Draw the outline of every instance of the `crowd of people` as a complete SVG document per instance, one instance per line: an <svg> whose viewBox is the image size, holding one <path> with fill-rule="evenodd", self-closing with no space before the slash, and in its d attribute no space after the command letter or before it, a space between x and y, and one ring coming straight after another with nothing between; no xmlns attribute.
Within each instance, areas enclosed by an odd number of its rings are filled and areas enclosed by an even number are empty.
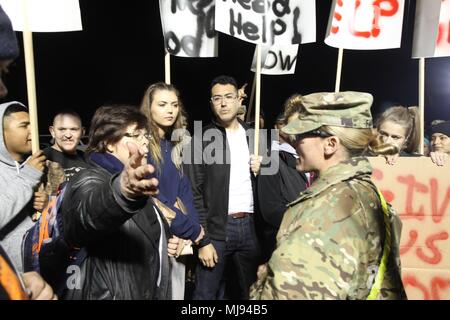
<svg viewBox="0 0 450 320"><path fill-rule="evenodd" d="M61 110L55 115L49 128L52 138L52 146L32 153L29 113L26 105L16 101L6 102L7 91L1 77L20 52L9 19L0 7L0 98L5 102L0 105L0 183L3 187L0 197L0 299L149 299L153 300L280 299L407 299L402 283L399 253L400 220L371 180L372 169L366 156L384 156L388 164L394 165L400 156L420 156L419 113L416 107L394 106L385 111L374 125L371 113L373 98L369 93L354 92L295 94L287 99L275 123L276 137L267 143L268 152L262 156L253 154L255 139L254 124L245 122L245 85L241 88L232 76L219 76L212 80L210 106L214 116L209 124L191 136L187 129L187 113L176 86L160 82L150 85L143 95L140 107L127 105L102 106L96 110L88 131L89 141L85 150L79 148L80 139L86 133L79 115L75 110ZM437 166L444 166L450 153L450 121L434 121L431 127L430 157ZM275 160L277 169L269 174L263 172ZM189 281L194 284L192 293L185 287Z"/></svg>

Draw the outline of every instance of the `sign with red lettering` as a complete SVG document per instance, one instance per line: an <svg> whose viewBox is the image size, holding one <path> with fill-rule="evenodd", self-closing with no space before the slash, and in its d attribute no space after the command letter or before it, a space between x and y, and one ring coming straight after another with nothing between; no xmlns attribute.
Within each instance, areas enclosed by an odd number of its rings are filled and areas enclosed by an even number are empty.
<svg viewBox="0 0 450 320"><path fill-rule="evenodd" d="M215 0L159 0L160 12L166 51L173 55L184 57L217 57L218 53L218 38L217 33L214 28L215 10Z"/></svg>
<svg viewBox="0 0 450 320"><path fill-rule="evenodd" d="M438 167L431 162L430 158L425 157L415 158L399 158L394 166L387 165L382 157L369 159L374 169L372 178L374 182L399 214L403 224L400 251L402 267L402 279L409 299L450 299L450 182L448 178L450 174L450 162L443 167Z"/></svg>
<svg viewBox="0 0 450 320"><path fill-rule="evenodd" d="M347 49L366 50L399 48L401 44L401 40L404 8L404 0L334 0L331 9L329 23L325 40L325 43L333 47Z"/></svg>
<svg viewBox="0 0 450 320"><path fill-rule="evenodd" d="M28 13L28 20L29 30L33 32L54 32L77 31L82 30L82 26L80 8L78 0L42 0L38 1L28 0L0 0L0 4L11 20L15 31L23 31L25 22L24 17L24 4L26 4Z"/></svg>
<svg viewBox="0 0 450 320"><path fill-rule="evenodd" d="M294 74L296 66L297 61L297 57L299 45L291 45L279 46L275 45L270 47L268 46L263 46L261 52L262 50L262 58L261 56L262 65L261 74L272 75ZM251 71L256 72L256 49L255 52L252 64Z"/></svg>
<svg viewBox="0 0 450 320"><path fill-rule="evenodd" d="M315 42L316 34L316 25L315 0L221 0L216 2L215 30L219 31L248 42L270 46L275 44L278 45L288 45Z"/></svg>
<svg viewBox="0 0 450 320"><path fill-rule="evenodd" d="M416 4L416 9L414 33L413 49L412 58L424 58L450 56L450 0L418 0Z"/></svg>

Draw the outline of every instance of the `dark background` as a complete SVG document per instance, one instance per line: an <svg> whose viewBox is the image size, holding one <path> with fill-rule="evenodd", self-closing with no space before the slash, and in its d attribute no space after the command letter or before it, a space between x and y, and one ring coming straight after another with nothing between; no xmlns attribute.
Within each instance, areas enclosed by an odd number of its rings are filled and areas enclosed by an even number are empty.
<svg viewBox="0 0 450 320"><path fill-rule="evenodd" d="M81 114L84 124L88 126L95 109L104 104L117 104L124 103L138 105L147 86L154 82L164 80L164 46L158 0L130 0L124 1L102 0L80 0L83 28L83 32L53 33L34 33L34 40L39 126L41 134L48 134L47 128L55 111L61 108L73 108ZM418 60L411 59L412 35L416 2L406 0L402 45L400 49L373 51L357 51L345 50L344 55L341 91L350 90L371 92L374 96L373 114L377 115L385 108L393 104L418 105ZM225 74L234 76L240 85L249 82L249 94L254 75L250 70L255 46L223 34L219 34L219 58L186 58L172 57L172 81L180 90L191 121L196 120L209 121L211 114L209 110L209 83L216 75ZM292 75L262 77L261 107L266 115L266 123L272 124L286 98L296 92L303 94L321 91L334 91L337 58L338 50L323 43L332 0L317 0L317 42L300 46L296 72ZM426 127L433 119L450 119L449 99L450 59L446 58L427 59L426 81ZM27 101L23 54L16 61L6 79L9 90L8 100ZM17 33L20 41L22 33Z"/></svg>

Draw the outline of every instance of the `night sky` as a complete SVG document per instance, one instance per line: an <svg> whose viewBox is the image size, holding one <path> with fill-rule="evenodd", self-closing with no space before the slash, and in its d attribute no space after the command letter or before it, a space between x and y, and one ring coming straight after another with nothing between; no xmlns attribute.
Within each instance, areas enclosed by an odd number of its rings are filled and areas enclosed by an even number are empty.
<svg viewBox="0 0 450 320"><path fill-rule="evenodd" d="M154 82L164 80L164 44L157 0L129 0L125 1L99 0L80 0L84 31L80 32L41 34L34 34L35 57L39 124L41 134L48 134L47 128L55 111L61 108L73 108L81 114L86 127L96 108L104 104L129 104L138 105L147 86ZM375 99L372 112L375 116L383 109L393 104L418 105L418 60L411 59L412 34L415 2L406 0L402 48L379 51L345 51L344 56L341 90L367 91L373 94ZM214 77L221 74L227 74L235 77L240 85L248 81L250 89L254 74L250 70L255 46L223 34L219 34L219 58L172 58L172 81L180 90L191 121L196 120L209 121L211 114L209 110L209 84ZM334 91L335 76L338 50L323 43L332 0L317 0L317 43L301 45L295 74L282 76L263 76L261 106L270 125L279 112L285 99L293 93L306 94L321 91ZM427 59L426 108L426 124L435 119L450 119L450 109L448 105L450 93L450 58ZM16 60L6 79L10 93L8 99L26 102L25 74L23 56ZM20 41L22 33L17 33Z"/></svg>

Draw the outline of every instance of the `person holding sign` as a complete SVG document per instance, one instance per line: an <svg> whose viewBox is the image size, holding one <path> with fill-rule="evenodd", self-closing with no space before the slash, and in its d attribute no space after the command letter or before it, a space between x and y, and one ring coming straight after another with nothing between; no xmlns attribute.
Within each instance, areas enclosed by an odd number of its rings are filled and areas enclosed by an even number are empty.
<svg viewBox="0 0 450 320"><path fill-rule="evenodd" d="M0 104L0 131L2 135L0 139L0 185L4 191L0 194L0 203L2 203L2 213L0 217L0 242L18 270L23 272L22 245L22 239L27 230L34 224L32 217L34 209L43 210L48 199L42 187L39 191L35 192L42 178L46 159L41 150L30 156L31 150L31 143L30 122L28 108L16 101ZM40 197L41 193L45 196Z"/></svg>
<svg viewBox="0 0 450 320"><path fill-rule="evenodd" d="M1 165L0 180L8 188L3 188L0 197L0 202L2 206L2 211L0 215L0 234L5 233L22 220L20 224L24 229L30 222L29 215L23 207L29 207L26 203L32 200L33 194L33 187L37 185L42 174L44 160L40 155L32 157L24 164L20 164L14 159L6 146L25 149L27 154L31 151L28 139L23 139L24 133L28 138L27 120L17 128L12 127L11 117L27 119L28 115L27 110L21 104L7 103L0 106L2 134L0 152ZM0 245L0 300L46 300L57 299L52 289L37 272L28 272L21 274L16 266L21 261L20 250L14 250L14 265L9 256ZM8 67L19 54L18 44L9 19L0 5L0 99L6 97L8 91L3 82L3 74L7 73ZM16 143L12 143L11 139L5 139L5 134L9 137L13 135L17 136ZM21 239L13 245L16 247L21 244ZM20 114L16 114L13 110L18 110ZM23 141L17 145L19 140Z"/></svg>
<svg viewBox="0 0 450 320"><path fill-rule="evenodd" d="M200 262L196 270L196 285L193 299L202 300L224 299L224 291L222 287L226 265L230 266L239 286L239 296L230 298L248 299L250 286L256 278L256 272L259 261L260 249L255 230L255 219L254 215L256 199L255 195L256 175L259 171L261 159L251 154L248 138L251 144L254 137L251 129L237 118L238 110L242 102L238 95L238 86L234 78L227 76L219 76L211 82L211 107L216 119L209 125L204 128L205 134L195 132L191 142L191 163L184 166L192 184L195 206L199 214L200 222L205 230L205 237L201 242L198 254ZM228 278L224 289L230 289L231 282Z"/></svg>
<svg viewBox="0 0 450 320"><path fill-rule="evenodd" d="M357 92L341 92L337 93L316 93L303 96L302 101L305 111L297 118L281 129L284 133L295 136L294 145L300 158L300 168L302 172L315 171L319 173L318 179L290 205L284 216L277 237L277 245L267 265L262 265L258 271L258 280L252 288L251 299L316 299L320 300L339 299L405 299L406 295L401 280L399 258L400 218L386 203L383 197L371 180L372 169L368 160L361 156L373 139L371 108L373 98L370 94ZM370 148L384 151L383 146L373 144Z"/></svg>

